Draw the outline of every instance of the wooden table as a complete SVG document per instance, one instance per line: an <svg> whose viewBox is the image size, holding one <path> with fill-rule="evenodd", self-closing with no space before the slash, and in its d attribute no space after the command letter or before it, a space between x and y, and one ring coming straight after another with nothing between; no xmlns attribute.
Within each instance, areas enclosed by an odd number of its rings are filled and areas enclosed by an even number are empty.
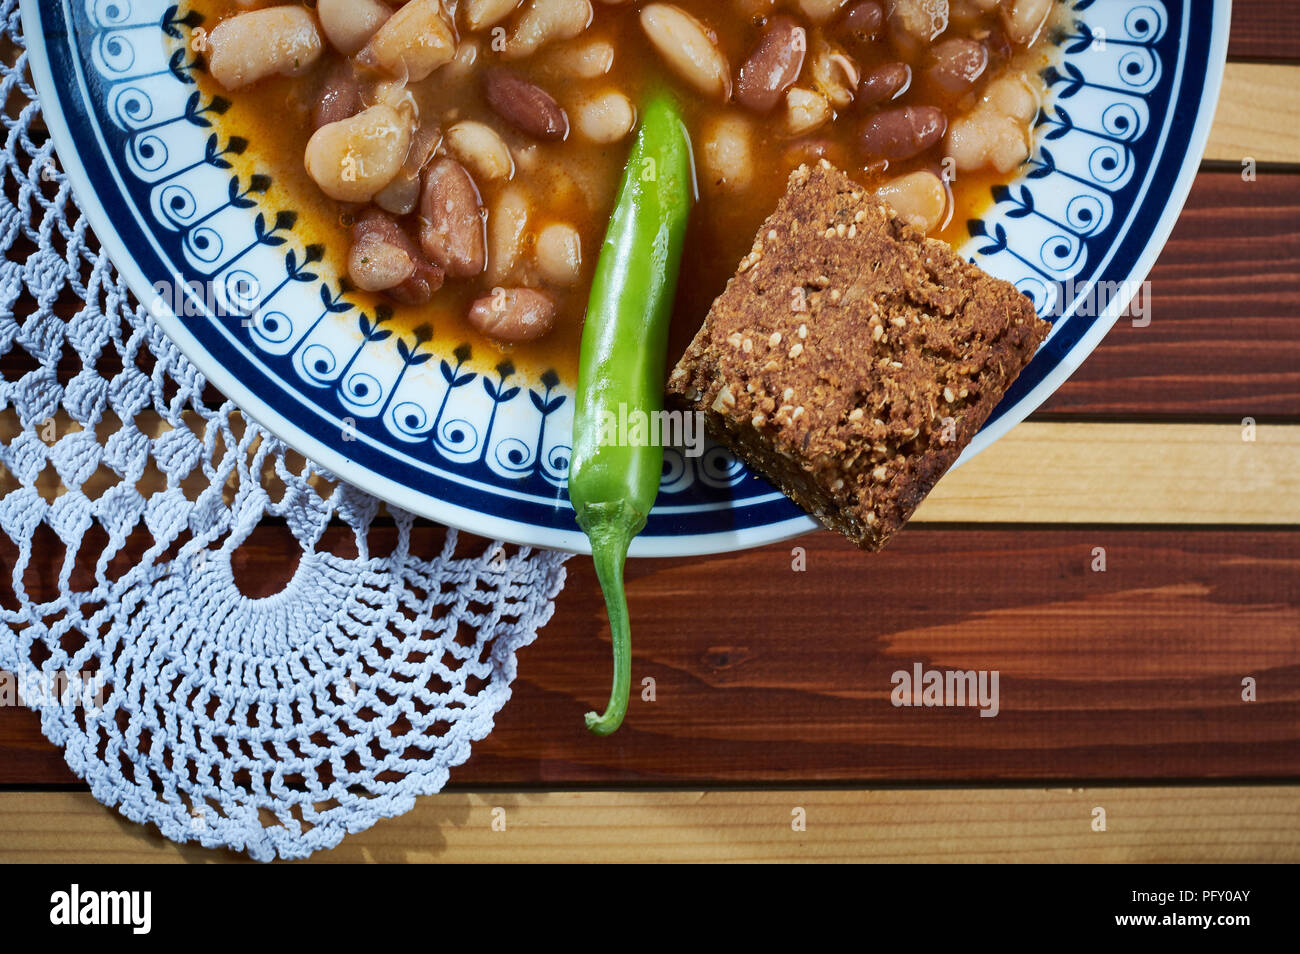
<svg viewBox="0 0 1300 954"><path fill-rule="evenodd" d="M602 604L588 559L574 559L553 620L521 655L513 698L443 794L344 843L318 860L864 859L889 860L1300 861L1300 387L1300 11L1282 0L1237 0L1227 77L1210 147L1183 216L1151 276L1151 324L1141 328L1122 318L1085 365L1026 423L944 481L886 553L865 557L826 531L783 545L704 559L637 561L627 571L635 637L634 686L653 678L655 702L635 696L625 728L608 741L587 736L581 713L604 702L610 665ZM26 709L0 709L0 860L234 860L234 856L174 845L93 802ZM973 709L893 708L890 673L917 662L935 668L999 670L1001 714L984 720ZM292 569L281 564L296 548L283 527L267 523L237 554L237 571L250 596L272 593ZM14 552L0 545L0 587L6 588ZM424 525L417 541L433 553L442 531ZM58 570L53 554L30 573L35 584ZM1256 685L1255 701L1242 700L1246 678Z"/></svg>

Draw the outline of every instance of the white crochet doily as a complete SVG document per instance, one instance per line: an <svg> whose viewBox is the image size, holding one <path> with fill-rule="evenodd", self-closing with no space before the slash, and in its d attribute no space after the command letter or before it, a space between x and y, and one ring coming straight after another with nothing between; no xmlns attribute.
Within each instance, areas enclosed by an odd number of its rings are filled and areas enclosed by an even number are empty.
<svg viewBox="0 0 1300 954"><path fill-rule="evenodd" d="M42 729L100 801L138 823L153 823L170 839L244 851L258 859L302 857L412 807L415 796L437 792L509 698L518 649L531 642L549 617L564 579L563 555L490 545L479 556L458 559L453 531L438 554L410 553L412 516L390 510L398 540L391 552L371 553L368 535L380 502L309 465L293 467L291 451L205 388L204 379L165 337L133 297L94 240L59 169L30 83L16 0L0 0L0 114L6 137L0 160L0 358L11 371L0 382L0 527L20 552L10 571L14 600L0 607L0 667L41 714ZM267 518L282 520L302 548L298 568L283 591L264 600L245 597L232 575L231 553ZM58 578L39 594L25 589L35 538L60 540L64 553ZM354 534L356 557L339 556L320 546L331 521ZM127 561L113 557L142 547L143 556Z"/></svg>

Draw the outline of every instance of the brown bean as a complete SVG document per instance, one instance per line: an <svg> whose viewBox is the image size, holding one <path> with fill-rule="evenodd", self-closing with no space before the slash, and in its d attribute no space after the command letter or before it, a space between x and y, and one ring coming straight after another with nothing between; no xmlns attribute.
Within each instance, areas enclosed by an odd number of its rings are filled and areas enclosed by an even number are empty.
<svg viewBox="0 0 1300 954"><path fill-rule="evenodd" d="M422 195L420 241L425 254L454 278L475 277L484 270L486 262L486 237L480 195L469 173L455 159L443 158L436 162L426 173Z"/></svg>
<svg viewBox="0 0 1300 954"><path fill-rule="evenodd" d="M469 322L482 333L499 341L511 343L535 340L552 330L556 316L556 305L547 294L528 288L497 288L489 295L478 299L472 304L468 316Z"/></svg>
<svg viewBox="0 0 1300 954"><path fill-rule="evenodd" d="M798 78L801 72L808 45L806 30L789 16L779 15L771 18L769 25L740 69L735 89L735 99L754 112L764 113L770 111L780 100L782 95Z"/></svg>
<svg viewBox="0 0 1300 954"><path fill-rule="evenodd" d="M930 52L930 63L926 70L928 79L950 95L958 95L970 89L984 72L989 62L988 50L981 44L969 38L951 38L934 45Z"/></svg>
<svg viewBox="0 0 1300 954"><path fill-rule="evenodd" d="M318 96L318 102L314 117L314 128L318 129L325 125L350 118L360 112L365 108L361 85L354 72L350 63L345 61L341 63L330 72Z"/></svg>
<svg viewBox="0 0 1300 954"><path fill-rule="evenodd" d="M495 112L520 131L536 139L548 141L562 141L568 136L569 120L564 110L549 93L506 68L497 67L487 71L484 78L484 89L487 100Z"/></svg>
<svg viewBox="0 0 1300 954"><path fill-rule="evenodd" d="M366 291L383 292L401 304L426 304L444 282L444 270L426 259L392 216L371 207L357 217L352 228L352 248L349 255L349 276L358 287Z"/></svg>
<svg viewBox="0 0 1300 954"><path fill-rule="evenodd" d="M859 141L860 148L871 159L899 161L918 155L941 140L947 128L946 115L937 108L929 106L903 107L883 111L871 117L864 126Z"/></svg>
<svg viewBox="0 0 1300 954"><path fill-rule="evenodd" d="M881 4L872 0L851 5L835 26L837 33L851 50L859 53L872 46L881 33L885 18Z"/></svg>
<svg viewBox="0 0 1300 954"><path fill-rule="evenodd" d="M855 100L856 105L861 108L872 107L896 98L909 88L912 76L910 67L906 63L898 62L883 64L864 76L858 88Z"/></svg>
<svg viewBox="0 0 1300 954"><path fill-rule="evenodd" d="M989 53L991 66L997 66L1003 64L1012 57L1014 50L1010 40L1000 25L994 25L990 30L988 35L982 41Z"/></svg>

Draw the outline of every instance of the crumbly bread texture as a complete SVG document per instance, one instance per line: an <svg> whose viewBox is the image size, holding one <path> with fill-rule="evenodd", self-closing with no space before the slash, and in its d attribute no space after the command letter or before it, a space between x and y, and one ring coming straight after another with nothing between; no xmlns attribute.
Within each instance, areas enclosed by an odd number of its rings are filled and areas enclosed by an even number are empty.
<svg viewBox="0 0 1300 954"><path fill-rule="evenodd" d="M801 166L791 174L788 189L669 379L669 397L677 405L703 412L709 433L828 527L841 531L863 549L878 550L905 522L970 441L1049 332L1028 299L1007 282L989 276L938 240L927 239L824 160L818 167Z"/></svg>

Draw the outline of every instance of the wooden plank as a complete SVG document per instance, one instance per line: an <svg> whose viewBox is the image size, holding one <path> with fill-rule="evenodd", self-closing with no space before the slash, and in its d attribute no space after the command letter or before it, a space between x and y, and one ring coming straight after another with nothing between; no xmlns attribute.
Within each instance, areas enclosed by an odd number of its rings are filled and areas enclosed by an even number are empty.
<svg viewBox="0 0 1300 954"><path fill-rule="evenodd" d="M770 862L1166 863L1293 862L1300 860L1300 788L1278 787L1125 788L982 790L594 792L450 794L421 798L407 815L382 821L310 860L319 863ZM0 793L0 863L191 863L247 861L243 856L166 842L155 830L130 824L81 793ZM1093 830L1097 808L1104 809L1105 831ZM804 831L792 828L799 809L805 819Z"/></svg>
<svg viewBox="0 0 1300 954"><path fill-rule="evenodd" d="M1233 58L1251 58L1295 61L1300 55L1300 6L1290 0L1234 0L1228 55Z"/></svg>
<svg viewBox="0 0 1300 954"><path fill-rule="evenodd" d="M610 662L604 608L588 558L574 558L552 621L519 657L519 678L493 732L451 776L457 788L749 784L1154 780L1212 778L1300 778L1300 533L1292 531L1125 529L1096 526L1062 529L915 527L905 530L885 552L866 556L827 531L771 547L710 558L632 561L627 574L634 626L633 699L624 729L608 740L593 739L583 727L581 715L607 697ZM894 672L922 668L999 671L999 715L986 719L971 708L894 707ZM35 714L0 708L0 785L74 782L52 746L41 741ZM249 596L270 596L295 568L283 558L295 549L285 528L264 526L236 554L236 580ZM420 526L411 552L436 554L443 544L439 529ZM370 533L375 553L389 552L396 532L382 525ZM335 528L322 545L346 553L346 532ZM1246 677L1256 680L1257 702L1241 699ZM645 678L654 679L654 702L643 698ZM1102 547L1106 569L1093 570Z"/></svg>
<svg viewBox="0 0 1300 954"><path fill-rule="evenodd" d="M1226 524L1300 524L1300 426L1259 424L1252 428L1238 423L1221 425L1027 422L1018 426L984 452L944 477L918 510L914 520L961 522Z"/></svg>
<svg viewBox="0 0 1300 954"><path fill-rule="evenodd" d="M1248 156L1259 162L1295 163L1300 160L1300 99L1296 95L1300 66L1287 64L1229 63L1226 69L1222 90L1205 158L1237 163ZM1290 54L1295 57L1297 46Z"/></svg>
<svg viewBox="0 0 1300 954"><path fill-rule="evenodd" d="M1300 535L1293 533L1176 533L1124 530L954 532L937 528L908 530L884 553L866 557L826 532L793 544L702 560L638 561L628 571L634 638L633 687L655 679L653 703L635 692L625 728L604 747L590 746L579 714L604 702L609 668L603 609L588 560L573 560L554 620L520 659L520 678L494 732L456 776L457 785L522 784L541 775L542 784L726 781L985 780L1028 778L1126 779L1300 776ZM893 673L923 668L999 670L1002 711L993 719L969 710L892 706ZM1241 701L1244 677L1270 688L1254 704ZM1106 571L1092 571L1097 547L1105 548ZM795 572L793 545L803 546L803 572Z"/></svg>
<svg viewBox="0 0 1300 954"><path fill-rule="evenodd" d="M1085 362L1035 414L1040 420L1062 415L1126 416L1182 420L1226 416L1300 420L1300 258L1300 175L1262 172L1251 182L1232 172L1203 172L1197 179L1185 209L1149 277L1149 307L1136 324L1131 317L1121 318Z"/></svg>

